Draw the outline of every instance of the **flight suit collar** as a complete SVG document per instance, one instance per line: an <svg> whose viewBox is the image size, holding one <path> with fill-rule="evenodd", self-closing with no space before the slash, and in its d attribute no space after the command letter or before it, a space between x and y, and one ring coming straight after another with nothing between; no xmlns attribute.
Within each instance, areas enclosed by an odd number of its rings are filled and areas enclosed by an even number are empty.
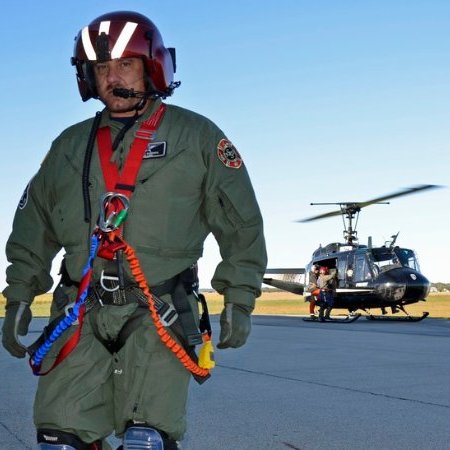
<svg viewBox="0 0 450 450"><path fill-rule="evenodd" d="M100 127L109 126L113 130L120 130L123 125L123 121L114 120L112 117L111 119L109 110L105 107L102 111L102 116L100 124ZM161 103L161 99L157 98L151 102L149 106L142 115L140 115L136 123L132 128L139 127L142 121L145 120L158 109Z"/></svg>
<svg viewBox="0 0 450 450"><path fill-rule="evenodd" d="M156 132L151 142L153 144L151 148L149 140L148 150L144 156L136 182L144 182L165 166L178 155L188 148L186 145L180 145L176 136L177 133L173 131L173 124L169 127L167 121L168 116L171 114L170 107L168 107L159 127ZM143 121L148 119L160 106L162 102L161 99L156 99L129 130L126 132L124 137L112 156L112 161L116 162L121 169L127 156L131 145L135 137L135 134ZM100 123L100 127L109 126L112 133L112 141L123 126L123 123L110 118L108 110L106 108L102 113L102 118ZM156 143L155 151L151 150ZM169 143L169 133L171 141Z"/></svg>
<svg viewBox="0 0 450 450"><path fill-rule="evenodd" d="M144 159L137 178L136 182L143 182L147 180L164 167L172 160L187 149L187 145L183 145L183 141L179 142L179 133L174 130L173 124L169 127L167 119L171 114L170 105L166 111L159 128L156 132L155 136L152 142L161 143L161 145L165 145L164 154L159 156L150 155ZM119 167L126 157L136 132L139 128L141 123L157 110L161 104L161 99L156 99L151 104L147 110L139 117L136 123L126 133L122 141L115 152L113 159L119 162ZM76 152L70 149L66 150L65 155L69 163L73 166L75 170L81 174L86 151L85 147ZM112 141L123 126L122 122L116 121L110 117L108 109L104 108L101 112L101 117L99 127L109 126L112 133ZM95 184L103 184L101 172L97 172L100 168L99 164L97 144L95 144L91 162L91 181ZM89 131L86 128L84 132L87 143Z"/></svg>

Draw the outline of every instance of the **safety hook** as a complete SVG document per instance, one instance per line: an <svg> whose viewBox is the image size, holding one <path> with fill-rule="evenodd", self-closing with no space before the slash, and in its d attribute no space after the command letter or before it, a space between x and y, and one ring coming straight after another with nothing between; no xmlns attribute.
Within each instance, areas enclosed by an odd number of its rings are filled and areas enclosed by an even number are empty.
<svg viewBox="0 0 450 450"><path fill-rule="evenodd" d="M125 195L114 192L106 192L100 199L100 210L98 224L99 227L102 231L107 233L113 231L118 228L125 219L127 215L129 206L129 200Z"/></svg>

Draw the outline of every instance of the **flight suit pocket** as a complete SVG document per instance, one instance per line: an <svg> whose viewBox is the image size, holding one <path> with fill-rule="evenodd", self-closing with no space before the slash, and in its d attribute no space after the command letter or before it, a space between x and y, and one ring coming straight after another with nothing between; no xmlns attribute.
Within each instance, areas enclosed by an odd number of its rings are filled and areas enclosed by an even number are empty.
<svg viewBox="0 0 450 450"><path fill-rule="evenodd" d="M233 202L225 191L219 189L218 196L218 201L221 208L225 216L229 221L232 225L237 226L244 224L247 218L248 212L246 215L245 203L239 207L239 202Z"/></svg>

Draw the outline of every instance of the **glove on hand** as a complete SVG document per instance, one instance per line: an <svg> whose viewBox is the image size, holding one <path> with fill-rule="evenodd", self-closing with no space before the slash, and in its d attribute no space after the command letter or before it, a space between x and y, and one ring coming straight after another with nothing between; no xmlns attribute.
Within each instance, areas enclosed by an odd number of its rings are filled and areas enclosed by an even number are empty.
<svg viewBox="0 0 450 450"><path fill-rule="evenodd" d="M18 335L25 336L28 332L28 328L32 318L32 315L30 307L27 303L22 302L6 304L5 315L2 330L2 343L5 349L13 356L20 358L24 358L26 353L26 347L21 344L18 339Z"/></svg>
<svg viewBox="0 0 450 450"><path fill-rule="evenodd" d="M220 317L220 321L221 329L219 342L216 348L223 349L231 347L234 348L238 348L244 345L249 335L251 328L251 323L250 312L243 307L232 303L226 303Z"/></svg>

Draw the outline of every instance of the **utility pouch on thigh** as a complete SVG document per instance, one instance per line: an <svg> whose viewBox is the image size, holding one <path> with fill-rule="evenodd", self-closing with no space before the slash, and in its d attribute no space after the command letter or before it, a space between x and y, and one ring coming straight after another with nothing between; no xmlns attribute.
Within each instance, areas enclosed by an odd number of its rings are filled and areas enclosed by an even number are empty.
<svg viewBox="0 0 450 450"><path fill-rule="evenodd" d="M177 334L183 334L179 337L185 342L186 347L193 347L202 343L202 336L197 325L198 319L196 320L195 316L188 298L188 294L181 280L177 284L172 294L172 300L175 308L178 314L178 318L176 322L179 321L180 331L174 330Z"/></svg>

